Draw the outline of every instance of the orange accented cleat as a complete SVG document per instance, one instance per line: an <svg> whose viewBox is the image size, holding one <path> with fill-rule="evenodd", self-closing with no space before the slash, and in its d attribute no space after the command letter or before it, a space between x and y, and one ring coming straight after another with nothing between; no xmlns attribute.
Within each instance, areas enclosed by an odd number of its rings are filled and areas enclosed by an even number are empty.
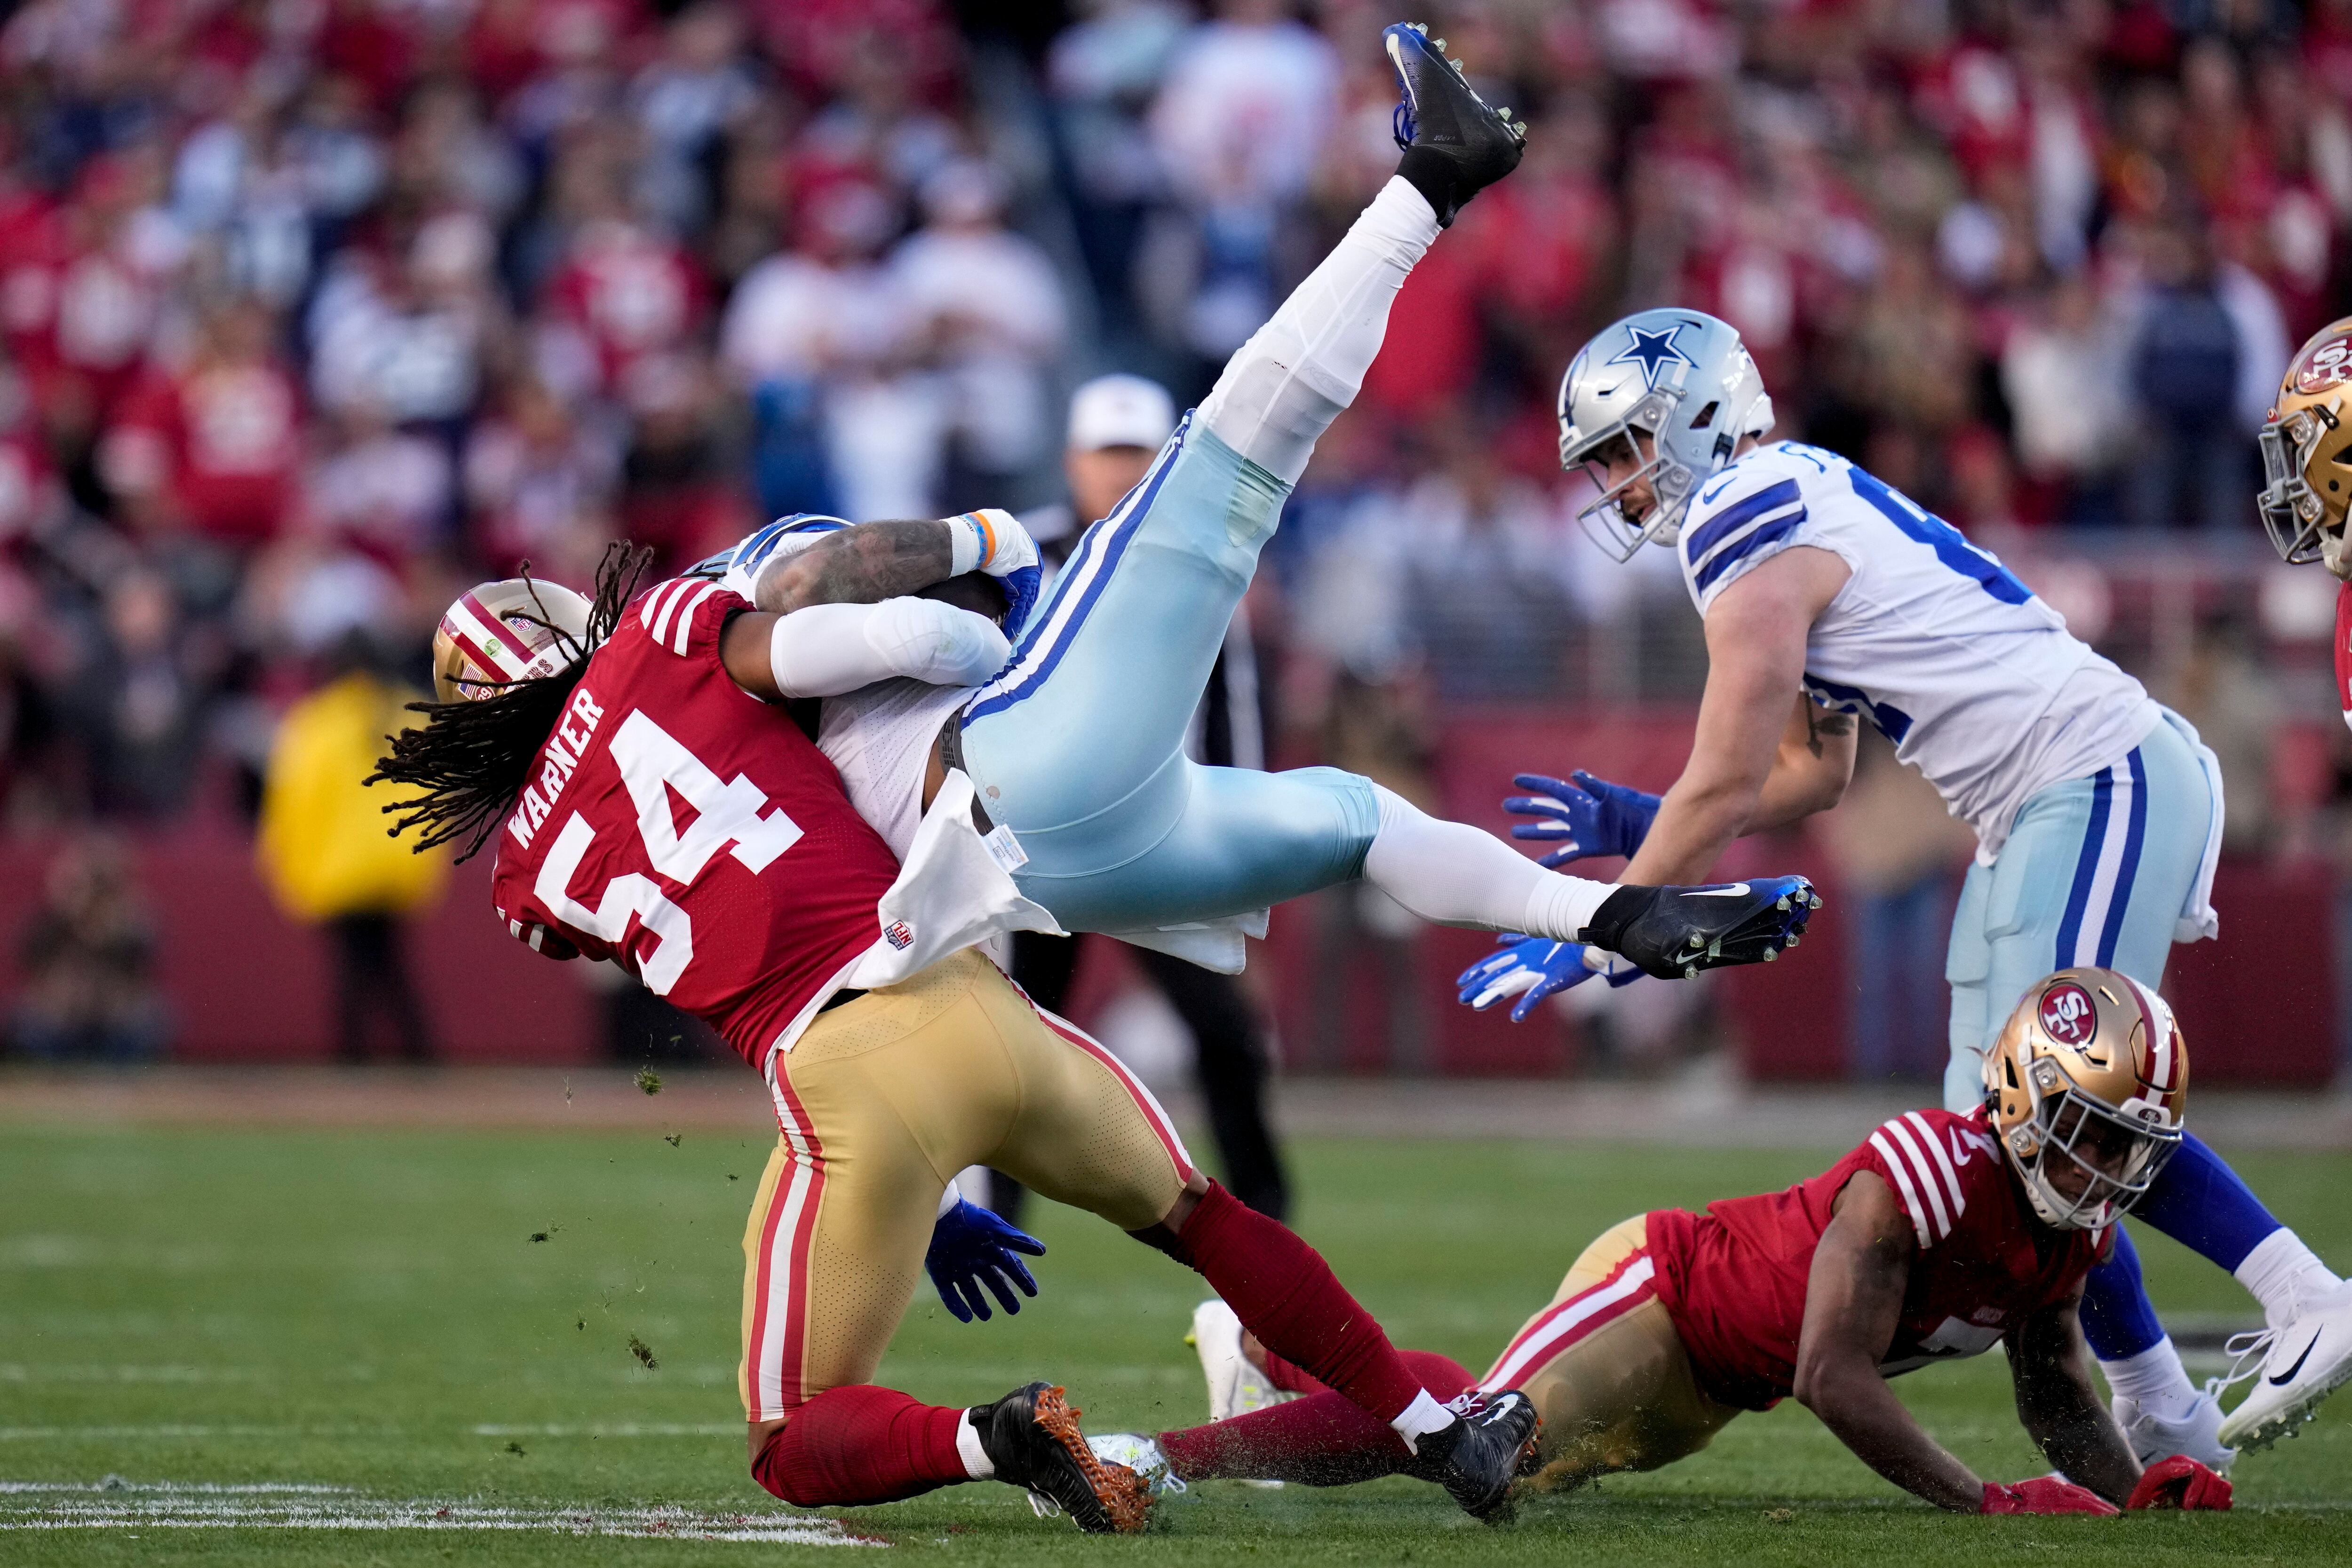
<svg viewBox="0 0 2352 1568"><path fill-rule="evenodd" d="M1145 1479L1125 1466L1102 1462L1095 1456L1079 1424L1082 1412L1068 1403L1065 1388L1038 1382L1023 1386L992 1404L972 1408L968 1416L1000 1479L1026 1489L1040 1516L1066 1512L1082 1530L1100 1533L1136 1533L1143 1531L1152 1497Z"/></svg>

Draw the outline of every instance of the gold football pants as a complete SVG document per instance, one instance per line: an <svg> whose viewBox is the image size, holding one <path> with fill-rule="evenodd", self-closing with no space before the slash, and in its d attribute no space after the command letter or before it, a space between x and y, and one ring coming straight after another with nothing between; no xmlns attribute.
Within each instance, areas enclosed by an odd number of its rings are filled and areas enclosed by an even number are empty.
<svg viewBox="0 0 2352 1568"><path fill-rule="evenodd" d="M1051 1199L1087 1209L1124 1229L1148 1228L1167 1215L1193 1170L1166 1113L1116 1059L1076 1029L1036 1008L987 959L968 950L820 1015L789 1051L772 1056L780 1141L758 1187L744 1238L743 1357L738 1381L751 1422L777 1419L827 1388L870 1381L918 1284L940 1197L959 1169L979 1163L1003 1171Z"/></svg>
<svg viewBox="0 0 2352 1568"><path fill-rule="evenodd" d="M1696 1386L1688 1357L1654 1286L1654 1266L1646 1247L1646 1217L1637 1216L1606 1231L1575 1260L1551 1302L1519 1331L1479 1386L1492 1391L1514 1386L1528 1396L1543 1419L1538 1486L1562 1490L1611 1471L1653 1469L1698 1451L1739 1411L1709 1398Z"/></svg>

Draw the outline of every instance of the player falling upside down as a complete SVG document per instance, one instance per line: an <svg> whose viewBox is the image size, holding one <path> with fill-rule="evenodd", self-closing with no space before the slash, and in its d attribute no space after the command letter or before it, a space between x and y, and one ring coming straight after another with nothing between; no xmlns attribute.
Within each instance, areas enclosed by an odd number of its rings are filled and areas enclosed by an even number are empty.
<svg viewBox="0 0 2352 1568"><path fill-rule="evenodd" d="M2097 963L2156 988L2173 944L2215 934L2210 893L2222 817L2219 765L2185 720L2151 700L2139 683L2067 632L2063 619L1988 552L1843 457L1798 442L1762 443L1773 422L1769 399L1735 329L1700 312L1661 308L1607 328L1571 362L1559 392L1562 461L1591 471L1601 493L1583 516L1623 559L1651 541L1673 549L1704 622L1711 664L1690 759L1663 800L1579 774L1576 783L1521 776L1538 794L1507 802L1546 819L1514 833L1561 841L1547 864L1591 854L1629 854L1626 881L1697 879L1737 835L1783 826L1837 803L1853 768L1855 715L1870 719L1978 833L1979 848L1953 922L1947 973L1952 990L1947 1109L1973 1104L1983 1054L2013 999L2051 967ZM2179 1451L2225 1466L2233 1445L2263 1446L2292 1428L2352 1372L2352 1293L2208 1146L2190 1135L2135 1214L2238 1276L2261 1302L2271 1328L2254 1390L2224 1417L2213 1391L2196 1390L2147 1301L2127 1235L2088 1284L2082 1322L2116 1396L2116 1413L2143 1458ZM1464 975L1465 998L1477 1003L1528 988L1527 1000L1587 977L1592 962L1573 947L1522 943Z"/></svg>
<svg viewBox="0 0 2352 1568"><path fill-rule="evenodd" d="M1780 1193L1714 1202L1705 1213L1658 1210L1616 1225L1582 1252L1549 1305L1529 1319L1478 1384L1446 1358L1408 1352L1433 1392L1522 1389L1542 1416L1535 1482L1559 1490L1612 1471L1654 1469L1700 1450L1738 1414L1795 1396L1878 1474L1938 1507L1961 1512L2112 1513L2121 1505L2227 1509L2230 1484L2193 1459L2176 1456L2145 1470L2093 1390L2076 1317L2085 1275L2116 1232L2116 1220L2179 1144L2188 1062L2168 1008L2150 992L2112 970L2063 971L2032 987L1986 1058L1986 1101L1971 1113L1912 1112L1886 1124L1825 1173ZM1335 1485L1397 1472L1380 1427L1261 1347L1245 1346L1250 1373L1305 1396L1153 1439L1121 1434L1095 1437L1097 1449L1159 1477L1272 1479ZM2000 1342L2008 1351L2021 1424L2063 1478L1987 1484L1919 1427L1885 1380L1930 1363L1979 1354Z"/></svg>
<svg viewBox="0 0 2352 1568"><path fill-rule="evenodd" d="M441 695L425 727L400 736L379 777L417 791L400 821L431 841L497 840L496 901L516 935L550 956L610 958L717 1029L771 1083L782 1134L747 1229L743 1383L754 1475L777 1495L808 1505L877 1502L990 1475L1039 1490L1089 1529L1139 1528L1144 1498L1132 1475L1096 1465L1058 1392L1037 1384L967 1412L866 1385L909 1300L954 1170L981 1163L1106 1218L1203 1272L1260 1338L1390 1426L1401 1454L1477 1513L1498 1500L1535 1422L1523 1404L1501 1399L1467 1419L1432 1400L1312 1249L1199 1176L1152 1098L1091 1040L1030 1006L970 945L1002 931L1056 925L1008 875L1019 841L989 822L952 744L898 854L855 811L835 771L779 703L835 653L877 654L891 674L940 675L984 641L949 607L900 599L811 642L808 619L764 611L722 583L682 577L635 593L635 556L616 550L589 600L530 580L485 585L453 604L441 627ZM1223 443L1211 416L1190 444L1180 434L1092 567L1069 574L1013 670L977 706L1006 723L947 728L972 744L990 809L1042 841L1035 885L1076 920L1164 922L1234 914L1356 872L1389 835L1370 785L1338 775L1252 803L1171 763L1212 653L1287 482ZM1361 287L1318 308L1350 358L1367 361L1404 264L1467 197L1517 162L1518 139L1414 29L1391 29L1390 48L1418 123L1405 159L1339 269ZM1596 932L1663 970L1756 956L1802 925L1803 882L1709 901L1552 876L1500 850L1524 877L1507 920L1557 907L1541 927ZM1339 384L1322 347L1296 341L1297 312L1267 329L1295 362L1245 349L1219 387L1242 437L1281 464L1300 463ZM934 542L951 570L987 563L970 518L874 534L883 544ZM1041 756L1094 769L1072 779L1038 771Z"/></svg>

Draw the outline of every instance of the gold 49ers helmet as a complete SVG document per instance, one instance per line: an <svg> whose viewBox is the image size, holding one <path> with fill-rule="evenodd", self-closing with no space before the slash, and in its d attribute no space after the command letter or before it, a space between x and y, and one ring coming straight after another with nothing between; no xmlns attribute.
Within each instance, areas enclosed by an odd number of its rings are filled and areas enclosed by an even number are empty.
<svg viewBox="0 0 2352 1568"><path fill-rule="evenodd" d="M2184 1043L2169 1007L2154 992L2113 969L2084 967L2059 971L2031 987L1984 1061L1989 1117L2038 1215L2055 1228L2092 1229L2111 1224L2145 1191L2181 1142L2188 1066Z"/></svg>
<svg viewBox="0 0 2352 1568"><path fill-rule="evenodd" d="M2352 575L2352 560L2347 560L2345 529L2347 506L2352 506L2352 317L2333 323L2308 340L2293 359L2259 435L2266 481L2257 501L2265 528L2283 558L2292 564L2322 559L2339 579Z"/></svg>
<svg viewBox="0 0 2352 1568"><path fill-rule="evenodd" d="M434 638L436 691L440 702L471 701L513 683L553 674L586 652L591 602L573 590L536 578L518 578L480 584L454 601L440 621Z"/></svg>

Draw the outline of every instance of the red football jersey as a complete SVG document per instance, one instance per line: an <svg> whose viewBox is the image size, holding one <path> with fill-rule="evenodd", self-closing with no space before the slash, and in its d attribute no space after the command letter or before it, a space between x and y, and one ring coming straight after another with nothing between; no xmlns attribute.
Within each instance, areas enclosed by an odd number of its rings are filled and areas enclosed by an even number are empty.
<svg viewBox="0 0 2352 1568"><path fill-rule="evenodd" d="M1965 1116L1925 1109L1890 1120L1827 1172L1781 1192L1716 1202L1702 1215L1671 1209L1648 1216L1647 1241L1657 1268L1657 1291L1677 1326L1701 1387L1722 1403L1760 1410L1791 1392L1812 1256L1839 1192L1858 1171L1872 1171L1886 1182L1913 1221L1918 1244L1896 1333L1881 1367L1889 1376L1937 1360L1980 1354L2033 1311L2067 1296L2105 1251L2105 1232L2063 1231L2041 1224L2032 1213L1979 1111Z"/></svg>
<svg viewBox="0 0 2352 1568"><path fill-rule="evenodd" d="M724 669L718 646L724 623L750 602L709 580L675 578L637 597L590 664L534 766L535 778L498 841L493 897L511 930L536 948L566 956L549 935L594 958L612 957L654 991L711 1024L756 1068L793 1020L877 943L887 940L876 906L900 870L886 841L856 813L833 767L785 712L742 692Z"/></svg>

